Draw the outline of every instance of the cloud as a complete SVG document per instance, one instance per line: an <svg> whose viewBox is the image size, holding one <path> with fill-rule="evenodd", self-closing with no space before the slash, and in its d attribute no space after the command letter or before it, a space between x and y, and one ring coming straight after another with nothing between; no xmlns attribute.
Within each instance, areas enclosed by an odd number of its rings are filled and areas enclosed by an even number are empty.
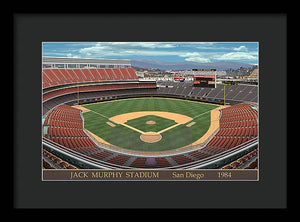
<svg viewBox="0 0 300 222"><path fill-rule="evenodd" d="M219 56L215 56L215 58L213 59L220 60L228 60L226 61L235 60L257 60L258 58L257 52L231 52L229 53L223 54Z"/></svg>
<svg viewBox="0 0 300 222"><path fill-rule="evenodd" d="M159 48L172 48L176 47L176 44L171 42L100 42L102 43L97 43L96 46L110 47L114 47L116 46L120 48L152 48L150 49Z"/></svg>
<svg viewBox="0 0 300 222"><path fill-rule="evenodd" d="M79 56L77 55L73 55L72 53L68 53L67 55L66 53L66 57L71 58L79 58Z"/></svg>
<svg viewBox="0 0 300 222"><path fill-rule="evenodd" d="M103 44L97 44L94 46L80 49L79 52L82 56L82 57L87 56L92 57L113 56L121 57L132 56L177 56L185 58L185 61L190 61L206 63L212 61L208 57L203 55L202 53L196 52L175 51L165 50L170 46L167 44L161 45L149 43L134 43L126 44L122 42L117 43ZM155 47L166 47L160 50L154 50Z"/></svg>
<svg viewBox="0 0 300 222"><path fill-rule="evenodd" d="M174 48L176 45L174 43L170 43L158 42L160 43L154 42L137 42L135 43L130 43L127 45L131 46L135 47L135 46L139 47L148 48Z"/></svg>
<svg viewBox="0 0 300 222"><path fill-rule="evenodd" d="M214 42L183 42L189 44L203 45L209 45L207 46L212 45L213 45L216 43Z"/></svg>
<svg viewBox="0 0 300 222"><path fill-rule="evenodd" d="M153 59L158 59L163 56L167 59L173 59L179 61L178 57L184 58L180 60L206 63L224 60L231 61L242 61L246 62L257 63L258 57L258 51L249 52L246 46L243 45L239 46L229 46L212 42L81 42L76 43L63 43L64 45L57 47L54 43L52 47L50 43L43 52L43 56L51 56L79 58L122 58L126 59L147 57Z"/></svg>
<svg viewBox="0 0 300 222"><path fill-rule="evenodd" d="M106 53L115 55L117 51L119 55L123 54L127 55L129 54L125 52L136 52L139 54L150 54L145 51L145 50L149 50L154 49L158 50L158 53L151 51L155 54L163 54L167 55L176 54L176 52L167 52L169 51L162 52L162 50L175 48L179 46L182 46L194 48L193 46L210 46L214 44L215 43L209 42L98 42L91 46L79 49L79 53L85 54L90 53L95 54L99 54L99 52L106 51ZM182 51L178 52L179 53Z"/></svg>
<svg viewBox="0 0 300 222"><path fill-rule="evenodd" d="M205 63L212 61L207 57L209 56L205 56L201 53L197 52L181 52L177 55L185 58L185 61L189 61Z"/></svg>
<svg viewBox="0 0 300 222"><path fill-rule="evenodd" d="M117 56L119 57L137 55L147 55L152 56L158 55L156 56L167 55L174 55L174 52L166 51L163 49L174 48L175 44L166 43L144 42L101 42L89 47L80 48L77 52L83 56L91 56L95 57L102 56ZM152 50L154 49L162 49L160 50Z"/></svg>
<svg viewBox="0 0 300 222"><path fill-rule="evenodd" d="M208 58L198 57L189 57L184 60L188 61L197 62L204 63L208 63L212 61Z"/></svg>
<svg viewBox="0 0 300 222"><path fill-rule="evenodd" d="M108 50L112 48L105 46L104 46L97 44L96 45L88 47L82 48L80 48L78 52L83 54L90 53L97 53L99 51Z"/></svg>
<svg viewBox="0 0 300 222"><path fill-rule="evenodd" d="M232 49L235 51L248 51L247 47L245 46L241 46L236 48Z"/></svg>

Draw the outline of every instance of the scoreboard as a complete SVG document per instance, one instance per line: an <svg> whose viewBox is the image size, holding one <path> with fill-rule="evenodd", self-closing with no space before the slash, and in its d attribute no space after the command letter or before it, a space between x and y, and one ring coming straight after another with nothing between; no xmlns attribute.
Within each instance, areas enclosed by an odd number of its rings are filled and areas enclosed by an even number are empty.
<svg viewBox="0 0 300 222"><path fill-rule="evenodd" d="M194 78L193 80L194 86L204 87L215 88L216 88L216 75L194 75L193 78Z"/></svg>
<svg viewBox="0 0 300 222"><path fill-rule="evenodd" d="M184 82L185 80L185 78L181 77L174 77L174 81L177 82L175 81Z"/></svg>

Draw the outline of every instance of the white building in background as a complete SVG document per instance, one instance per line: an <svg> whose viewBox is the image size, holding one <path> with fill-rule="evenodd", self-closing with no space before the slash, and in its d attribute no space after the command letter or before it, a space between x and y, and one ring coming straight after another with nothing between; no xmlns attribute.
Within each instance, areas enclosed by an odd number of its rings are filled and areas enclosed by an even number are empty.
<svg viewBox="0 0 300 222"><path fill-rule="evenodd" d="M146 72L144 70L143 72L139 71L135 71L135 72L139 78L144 78L144 76Z"/></svg>

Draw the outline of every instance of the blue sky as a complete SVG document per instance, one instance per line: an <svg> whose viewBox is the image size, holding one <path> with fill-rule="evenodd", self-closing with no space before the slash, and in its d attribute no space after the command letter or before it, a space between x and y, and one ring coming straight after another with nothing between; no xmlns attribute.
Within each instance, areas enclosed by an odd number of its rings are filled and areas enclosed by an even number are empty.
<svg viewBox="0 0 300 222"><path fill-rule="evenodd" d="M205 63L210 62L241 62L249 64L258 64L258 43L254 42L43 42L43 56L48 57L59 57L82 58L117 59L152 59L170 62L180 62L189 61Z"/></svg>

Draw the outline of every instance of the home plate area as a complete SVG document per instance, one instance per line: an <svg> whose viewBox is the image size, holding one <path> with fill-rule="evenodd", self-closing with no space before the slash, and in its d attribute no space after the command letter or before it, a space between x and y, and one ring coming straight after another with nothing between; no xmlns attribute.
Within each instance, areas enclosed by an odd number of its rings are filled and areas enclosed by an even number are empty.
<svg viewBox="0 0 300 222"><path fill-rule="evenodd" d="M162 138L161 134L154 132L147 132L143 134L141 134L140 139L145 142L150 143L154 143L160 141Z"/></svg>
<svg viewBox="0 0 300 222"><path fill-rule="evenodd" d="M122 114L111 118L109 120L115 123L120 124L130 129L140 133L140 140L146 143L154 143L159 141L163 138L161 134L165 132L182 124L185 124L193 119L184 115L173 113L167 112L149 111L143 112L138 112Z"/></svg>

